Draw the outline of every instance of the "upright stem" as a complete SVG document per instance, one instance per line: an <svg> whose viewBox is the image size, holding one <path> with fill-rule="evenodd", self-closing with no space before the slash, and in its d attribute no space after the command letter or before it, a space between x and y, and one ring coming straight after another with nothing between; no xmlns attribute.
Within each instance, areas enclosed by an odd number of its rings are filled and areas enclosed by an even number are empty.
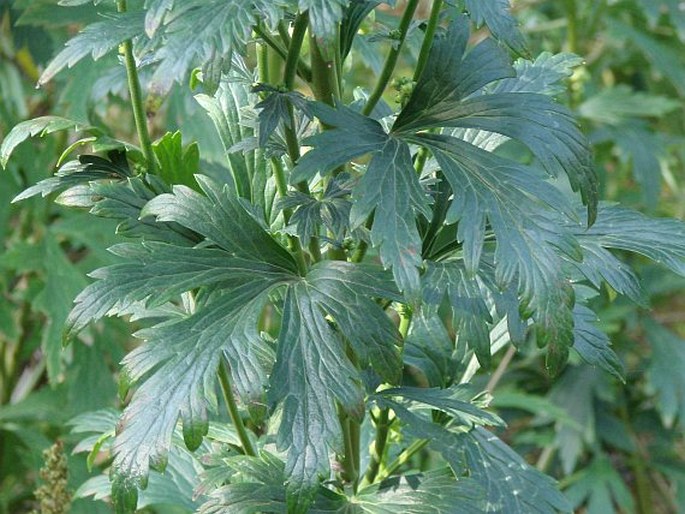
<svg viewBox="0 0 685 514"><path fill-rule="evenodd" d="M392 75L414 14L419 4L419 0L409 0L399 24L399 35L397 44L390 49L379 78L362 111L363 114L368 116L372 111L382 96Z"/></svg>
<svg viewBox="0 0 685 514"><path fill-rule="evenodd" d="M427 62L439 21L442 4L442 0L434 0L432 6L429 20L427 25L418 60L413 77L414 82L418 80Z"/></svg>
<svg viewBox="0 0 685 514"><path fill-rule="evenodd" d="M430 441L426 439L417 439L408 447L399 454L397 458L390 463L383 471L378 474L377 481L381 481L395 473L417 453L425 447Z"/></svg>
<svg viewBox="0 0 685 514"><path fill-rule="evenodd" d="M135 59L133 55L132 41L130 39L122 42L122 47L127 75L128 86L135 124L140 145L148 167L148 172L154 172L156 168L156 160L152 149L152 145L148 129L141 89ZM127 8L127 4L126 0L117 0L117 10L121 13L126 12Z"/></svg>
<svg viewBox="0 0 685 514"><path fill-rule="evenodd" d="M220 361L219 376L221 387L231 420L236 430L239 439L246 455L252 456L256 456L257 453L247 432L242 418L238 410L237 405L230 381L230 376L226 365L222 356Z"/></svg>

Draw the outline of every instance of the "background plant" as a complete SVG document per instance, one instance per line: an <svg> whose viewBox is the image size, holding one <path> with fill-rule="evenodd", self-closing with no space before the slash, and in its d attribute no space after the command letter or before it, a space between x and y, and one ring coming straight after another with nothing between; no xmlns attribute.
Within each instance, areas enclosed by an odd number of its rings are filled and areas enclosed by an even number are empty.
<svg viewBox="0 0 685 514"><path fill-rule="evenodd" d="M570 54L531 56L503 2L432 3L423 26L410 22L419 2L399 6L396 19L378 2L327 3L207 2L177 6L172 2L118 3L66 8L39 1L24 11L24 22L80 14L87 25L47 67L39 80L45 84L66 66L84 67L71 75L76 98L97 100L74 114L59 101L53 109L72 118L41 118L18 126L3 142L3 159L28 135L73 128L86 135L67 148L56 176L26 190L19 199L64 189L57 201L116 221L119 235L131 241L112 248L118 262L97 272L66 321L70 336L107 314L131 315L146 342L127 355L122 377L123 429L112 442L116 412L102 411L74 419L76 433L96 433L78 447L90 451L89 465L113 466L114 501L120 511L131 509L151 467L168 469L165 475L152 474L138 505L168 503L205 512L271 510L336 510L346 505L372 513L385 508L515 512L569 510L551 482L477 425L500 426L479 390L505 386L494 402L511 427L503 435L523 451L543 445L537 467L568 475L581 463L590 464L567 480L572 501L604 513L613 500L624 509L647 508L650 480L674 506L679 464L673 445L679 383L668 378L677 336L652 323L644 333L655 350L651 364L662 421L655 417L650 389L635 386L636 398L623 402L619 385L576 358L623 377L621 361L595 326L591 307L607 321L645 317L615 295L642 300L636 277L604 248L642 253L682 273L682 224L649 219L626 209L604 204L594 225L597 185L587 147L568 112L548 97L564 95L563 81L575 69L569 103L586 120L605 168L635 173L649 208L661 189L652 171L655 161L677 166L675 129L665 123L650 147L635 145L656 133L646 120L677 109L656 80L657 97L622 85L596 91L589 77L611 77L625 62L609 62L601 75ZM534 44L559 50L555 16L563 16L566 49L583 53L608 26L620 27L617 43L630 34L640 54L649 55L650 36L624 28L661 20L648 5L566 3L566 12L544 1L521 7L521 17L531 28L550 26ZM196 61L205 63L190 73L197 101L215 124L219 137L208 131L207 119L172 79L183 79ZM109 122L131 107L140 148L115 139L125 129ZM549 380L538 364L544 346L548 371L561 372L572 344L576 352L546 400ZM110 487L104 475L86 483L78 495L108 496ZM629 372L644 367L644 352L618 346ZM208 423L206 407L217 406L213 384L217 367L225 401ZM380 79L365 93L357 69L377 67ZM488 382L493 353L512 343L520 349L520 359L509 349ZM661 462L642 442L655 433L666 454ZM486 26L501 46L470 30L461 10L467 10L472 27ZM395 69L396 105L381 101ZM129 89L130 101L101 102L103 95ZM180 126L190 146L171 131L153 143L150 134ZM607 328L622 336L644 335L617 322ZM629 471L620 476L608 459L628 462ZM89 145L92 153L68 162L68 155ZM74 289L58 302L63 320ZM572 200L564 174L586 202ZM505 47L524 58L511 68ZM109 243L98 241L85 254L98 253ZM93 77L93 96L82 95L89 77ZM122 41L120 66L111 53ZM173 435L179 411L183 430ZM651 422L634 428L637 415ZM404 479L386 477L411 469ZM338 462L329 469L330 449ZM66 252L69 266L79 258Z"/></svg>

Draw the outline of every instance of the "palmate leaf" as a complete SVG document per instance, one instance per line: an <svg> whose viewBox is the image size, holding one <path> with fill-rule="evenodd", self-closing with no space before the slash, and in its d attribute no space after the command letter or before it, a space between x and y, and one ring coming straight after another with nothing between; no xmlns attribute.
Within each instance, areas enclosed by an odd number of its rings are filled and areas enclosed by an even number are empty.
<svg viewBox="0 0 685 514"><path fill-rule="evenodd" d="M422 263L421 249L422 243L415 220L417 214L421 214L430 220L429 199L422 188L412 163L410 150L407 144L390 137L382 148L373 157L366 170L353 192L354 201L350 215L352 229L362 225L370 214L374 212L374 220L371 229L371 239L374 245L380 248L380 256L384 265L392 268L395 280L401 290L412 296L418 295L420 285L418 268Z"/></svg>
<svg viewBox="0 0 685 514"><path fill-rule="evenodd" d="M485 512L494 512L504 514L555 514L559 512L573 512L566 498L557 489L554 480L527 464L519 455L493 434L479 427L477 427L467 433L457 436L465 459L466 468L471 478L485 488L487 501Z"/></svg>
<svg viewBox="0 0 685 514"><path fill-rule="evenodd" d="M342 19L344 10L350 2L350 0L298 0L299 9L303 12L308 10L311 27L313 34L325 43L330 43L334 38L338 36L337 28L339 23Z"/></svg>
<svg viewBox="0 0 685 514"><path fill-rule="evenodd" d="M608 336L593 324L598 320L596 314L590 309L582 305L576 305L574 311L574 341L573 348L587 364L598 367L611 374L623 382L625 382L625 371L622 363L617 355L611 348Z"/></svg>
<svg viewBox="0 0 685 514"><path fill-rule="evenodd" d="M396 282L401 289L416 297L419 287L419 275L417 267L421 265L421 241L414 215L418 213L430 218L429 198L423 190L413 166L409 147L406 143L388 136L379 123L344 106L334 109L323 104L311 104L310 112L323 122L333 128L309 138L304 142L315 147L301 158L291 175L291 183L310 178L318 172L323 174L353 159L371 152L373 155L366 172L353 190L354 202L350 213L351 229L361 226L370 214L374 212L374 220L371 230L372 243L380 248L381 260L385 266L392 267Z"/></svg>
<svg viewBox="0 0 685 514"><path fill-rule="evenodd" d="M28 138L38 136L42 136L62 130L89 131L99 132L99 130L87 124L66 118L55 116L44 116L22 122L13 127L12 129L3 140L0 149L0 166L5 167L12 153L17 146Z"/></svg>
<svg viewBox="0 0 685 514"><path fill-rule="evenodd" d="M441 263L431 263L426 265L426 273L422 276L423 299L429 304L439 306L445 297L449 300L454 318L458 342L462 342L473 349L482 366L488 366L490 361L490 330L493 320L484 299L483 291L477 277L468 273L461 262Z"/></svg>
<svg viewBox="0 0 685 514"><path fill-rule="evenodd" d="M277 438L279 448L288 451L285 472L288 479L288 506L294 512L304 512L312 501L321 475L329 471L329 451L342 451L342 437L335 400L351 415L360 416L362 407L361 377L346 355L340 333L334 332L324 314L331 315L360 358L361 363L372 363L377 372L387 380L394 380L399 366L399 355L394 345L399 336L389 319L377 305L365 296L396 297L396 292L386 277L351 264L330 261L318 264L302 280L288 288L283 309L283 319L279 336L277 361L270 380L273 385L269 393L272 405L282 404L282 418Z"/></svg>
<svg viewBox="0 0 685 514"><path fill-rule="evenodd" d="M463 19L458 17L450 26L446 34L435 40L426 67L407 104L396 120L391 133L401 137L424 129L440 127L469 128L498 133L520 141L526 145L548 172L554 176L565 172L574 190L579 190L584 202L588 207L588 223L595 222L597 200L597 179L591 163L588 143L580 132L570 111L543 94L516 92L476 92L495 80L516 76L506 57L490 40L485 40L464 55L469 35L468 23Z"/></svg>
<svg viewBox="0 0 685 514"><path fill-rule="evenodd" d="M622 250L642 255L680 275L685 277L685 223L679 220L666 218L651 218L636 211L613 204L602 204L600 207L597 225L585 230L581 227L576 228L576 235L582 247L613 249ZM622 281L614 281L618 286L619 292L622 285ZM603 272L602 276L609 281L609 279ZM613 288L615 283L609 282Z"/></svg>
<svg viewBox="0 0 685 514"><path fill-rule="evenodd" d="M97 270L89 275L98 280L87 287L79 294L65 325L65 337L72 337L88 324L105 316L130 314L136 311L141 303L150 308L158 306L189 290L218 283L237 284L253 279L256 275L263 279L284 280L291 276L280 268L264 263L229 257L222 249L180 247L164 243L146 242L141 244L123 243L110 248L111 252L127 261Z"/></svg>
<svg viewBox="0 0 685 514"><path fill-rule="evenodd" d="M403 359L405 363L419 370L428 387L444 387L453 380L458 363L454 355L454 343L438 314L428 314L423 311L413 317L408 336L404 342Z"/></svg>
<svg viewBox="0 0 685 514"><path fill-rule="evenodd" d="M139 332L137 336L147 342L126 356L124 362L126 378L131 384L143 380L123 414L114 446L113 483L113 497L118 498L135 498L135 489L144 485L150 465L156 468L164 467L172 433L180 413L183 423L184 440L190 449L196 449L207 431L207 408L215 405L214 387L216 372L222 355L226 356L238 391L246 398L260 398L266 382L266 372L263 365L272 358L269 348L259 337L256 328L268 290L275 284L262 280L256 280L239 287L190 316L179 321L161 324Z"/></svg>
<svg viewBox="0 0 685 514"><path fill-rule="evenodd" d="M463 478L456 480L450 471L446 469L388 479L380 484L363 489L345 511L362 514L395 514L399 513L414 514L478 514L483 512L484 499L483 490L474 480Z"/></svg>
<svg viewBox="0 0 685 514"><path fill-rule="evenodd" d="M151 200L141 212L141 216L153 215L158 221L175 222L202 235L209 241L238 257L257 261L268 262L280 267L285 271L295 272L297 268L293 257L268 234L264 231L257 221L246 211L227 185L222 186L201 174L195 177L205 196L185 186L174 186L173 193L160 195Z"/></svg>
<svg viewBox="0 0 685 514"><path fill-rule="evenodd" d="M579 259L579 246L569 231L560 230L557 223L549 220L555 209L573 216L572 209L564 195L528 168L506 160L452 137L443 135L422 135L413 139L431 149L453 191L458 191L447 214L447 222L459 221L458 240L463 242L464 261L467 272L475 273L480 260L487 220L498 238L495 253L495 279L502 288L516 281L524 310L535 317L539 344L549 345L547 365L552 373L556 372L565 361L573 341L573 291L562 270L561 250L573 259ZM481 358L488 354L485 348L480 348Z"/></svg>
<svg viewBox="0 0 685 514"><path fill-rule="evenodd" d="M130 39L143 33L145 13L141 11L133 11L124 13L113 13L107 14L105 19L88 25L77 35L66 43L66 47L52 60L42 74L39 80L40 85L46 84L56 75L65 68L73 66L90 54L94 60L100 59L124 41Z"/></svg>
<svg viewBox="0 0 685 514"><path fill-rule="evenodd" d="M509 0L466 0L465 5L471 17L477 26L486 25L494 37L509 47L520 55L525 55L528 53L525 40L522 34L518 28L518 24L516 20L510 12L511 8Z"/></svg>

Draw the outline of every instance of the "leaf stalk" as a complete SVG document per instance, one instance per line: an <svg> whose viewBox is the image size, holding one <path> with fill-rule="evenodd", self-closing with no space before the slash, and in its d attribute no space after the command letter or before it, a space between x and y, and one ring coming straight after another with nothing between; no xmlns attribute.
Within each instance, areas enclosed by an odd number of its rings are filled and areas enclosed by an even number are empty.
<svg viewBox="0 0 685 514"><path fill-rule="evenodd" d="M219 378L224 399L232 422L236 430L239 439L246 455L252 456L256 456L257 453L253 445L238 409L236 400L233 393L228 368L222 355L219 367Z"/></svg>
<svg viewBox="0 0 685 514"><path fill-rule="evenodd" d="M121 48L123 53L126 70L129 93L133 112L135 126L142 151L148 167L148 171L154 173L156 166L156 159L152 147L151 139L148 131L147 122L140 83L133 51L132 40L128 39L122 43ZM117 0L117 11L121 13L126 12L127 8L127 0Z"/></svg>

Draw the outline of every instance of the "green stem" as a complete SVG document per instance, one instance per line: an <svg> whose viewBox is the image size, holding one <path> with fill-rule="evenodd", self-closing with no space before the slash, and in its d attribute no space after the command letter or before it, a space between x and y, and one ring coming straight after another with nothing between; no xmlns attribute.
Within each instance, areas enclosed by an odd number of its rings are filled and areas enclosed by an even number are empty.
<svg viewBox="0 0 685 514"><path fill-rule="evenodd" d="M565 3L568 24L567 27L567 50L572 53L577 53L578 45L578 34L577 11L576 0L566 0Z"/></svg>
<svg viewBox="0 0 685 514"><path fill-rule="evenodd" d="M257 453L247 432L242 418L238 410L236 401L232 390L228 368L222 356L220 361L219 372L219 376L221 387L231 420L236 430L239 439L246 455L252 456L256 456Z"/></svg>
<svg viewBox="0 0 685 514"><path fill-rule="evenodd" d="M375 480L378 475L385 452L390 425L389 418L389 408L382 408L376 420L376 437L371 452L369 466L362 482L362 486L374 483Z"/></svg>
<svg viewBox="0 0 685 514"><path fill-rule="evenodd" d="M396 459L392 462L381 472L377 475L377 481L381 481L397 472L400 468L410 460L413 456L424 448L428 444L429 440L423 439L419 439L414 441L411 445L401 452Z"/></svg>
<svg viewBox="0 0 685 514"><path fill-rule="evenodd" d="M293 33L285 63L284 80L285 87L289 90L293 90L295 78L297 72L297 68L304 39L308 25L308 14L305 12L297 15L294 24Z"/></svg>
<svg viewBox="0 0 685 514"><path fill-rule="evenodd" d="M340 98L340 94L339 83L337 75L337 65L334 59L326 59L322 53L316 40L312 33L310 39L312 70L312 89L316 99L329 105L334 106L336 100ZM335 51L331 55L336 56Z"/></svg>
<svg viewBox="0 0 685 514"><path fill-rule="evenodd" d="M130 39L122 42L122 47L127 75L128 86L135 124L142 151L148 167L148 171L154 173L156 166L156 162L148 129L140 83L133 53L132 41ZM117 0L117 11L121 13L127 11L127 4L126 0Z"/></svg>
<svg viewBox="0 0 685 514"><path fill-rule="evenodd" d="M256 24L253 28L256 34L270 47L285 61L288 56L288 50L282 43L272 36L266 28L261 24ZM308 82L312 80L312 72L310 67L305 62L298 58L296 72L299 77Z"/></svg>
<svg viewBox="0 0 685 514"><path fill-rule="evenodd" d="M286 198L288 191L283 166L278 158L272 158L271 160L274 177L278 194L282 198ZM307 266L302 247L298 238L293 235L288 235L288 239L291 251L295 256L300 273L304 276L307 270ZM287 226L292 215L292 210L288 208L283 209L284 226Z"/></svg>
<svg viewBox="0 0 685 514"><path fill-rule="evenodd" d="M369 116L382 96L392 75L414 14L419 4L419 0L409 0L399 24L399 36L397 44L390 49L379 78L362 111L363 114Z"/></svg>
<svg viewBox="0 0 685 514"><path fill-rule="evenodd" d="M432 6L430 15L419 55L413 78L414 81L418 81L424 69L428 59L437 27L438 26L442 4L442 0L434 0Z"/></svg>
<svg viewBox="0 0 685 514"><path fill-rule="evenodd" d="M355 465L357 461L354 457L356 447L353 432L353 425L358 424L353 420L339 407L338 415L343 435L344 449L344 456L342 456L343 475L344 479L355 487L358 482L358 469Z"/></svg>

